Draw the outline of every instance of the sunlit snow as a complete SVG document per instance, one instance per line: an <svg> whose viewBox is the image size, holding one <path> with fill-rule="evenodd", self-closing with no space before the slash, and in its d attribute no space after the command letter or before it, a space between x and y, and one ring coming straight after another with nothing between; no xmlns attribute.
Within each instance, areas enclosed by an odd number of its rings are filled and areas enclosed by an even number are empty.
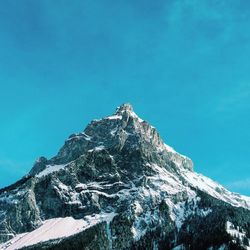
<svg viewBox="0 0 250 250"><path fill-rule="evenodd" d="M9 241L1 245L0 244L0 249L5 250L12 250L22 248L22 247L34 245L40 242L44 242L49 240L53 240L68 237L78 233L89 228L90 227L95 225L101 222L105 221L108 223L113 219L116 214L112 212L113 213L106 213L96 214L92 216L85 216L84 219L75 220L74 218L70 217L49 219L44 221L42 226L31 232L27 233L19 234Z"/></svg>

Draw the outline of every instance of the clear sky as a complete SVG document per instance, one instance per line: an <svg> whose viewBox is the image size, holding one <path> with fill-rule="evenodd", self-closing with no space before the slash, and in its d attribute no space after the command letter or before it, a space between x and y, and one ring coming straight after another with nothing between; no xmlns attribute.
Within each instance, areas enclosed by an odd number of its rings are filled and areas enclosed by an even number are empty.
<svg viewBox="0 0 250 250"><path fill-rule="evenodd" d="M1 2L0 13L0 187L4 186L13 182L29 171L38 156L52 157L63 144L65 139L74 132L81 132L90 120L111 114L117 106L124 102L130 102L139 116L148 121L157 128L166 143L193 159L196 170L214 179L234 191L250 195L250 59L250 2L229 0L159 0L155 1L149 0L35 0L7 0Z"/></svg>

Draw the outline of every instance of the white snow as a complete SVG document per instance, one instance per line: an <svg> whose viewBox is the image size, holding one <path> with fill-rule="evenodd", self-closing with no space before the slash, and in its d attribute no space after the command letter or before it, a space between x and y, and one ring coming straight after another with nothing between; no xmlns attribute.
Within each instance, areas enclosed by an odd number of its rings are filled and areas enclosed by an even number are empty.
<svg viewBox="0 0 250 250"><path fill-rule="evenodd" d="M216 198L224 201L234 206L239 207L243 207L250 210L250 197L243 196L235 193L233 193L227 190L221 185L215 182L209 178L197 173L190 171L189 171L182 169L181 172L182 175L185 179L191 186L196 187L212 196Z"/></svg>
<svg viewBox="0 0 250 250"><path fill-rule="evenodd" d="M134 204L134 208L135 206L134 211L136 215L143 213L141 212L143 212L143 208L142 207L138 201L135 201Z"/></svg>
<svg viewBox="0 0 250 250"><path fill-rule="evenodd" d="M169 152L176 154L177 153L173 148L166 144L164 144L165 149Z"/></svg>
<svg viewBox="0 0 250 250"><path fill-rule="evenodd" d="M110 224L116 214L113 212L110 213L103 213L87 216L82 219L77 220L71 217L59 218L51 219L44 221L42 226L31 232L17 235L12 239L4 244L0 245L0 249L5 250L10 250L19 249L26 246L30 246L36 244L40 242L44 242L49 240L53 240L67 237L76 234L93 226L101 222L105 221Z"/></svg>
<svg viewBox="0 0 250 250"><path fill-rule="evenodd" d="M200 199L194 191L187 188L186 193L187 191L188 196L188 200L184 200L179 202L175 204L171 198L170 197L165 199L165 201L169 208L170 213L170 217L175 223L178 230L180 229L183 223L186 219L188 217L192 215L198 215L196 216L206 217L209 213L213 212L211 208L206 208L204 209L198 208L198 203Z"/></svg>
<svg viewBox="0 0 250 250"><path fill-rule="evenodd" d="M159 208L155 208L154 210L150 209L148 211L144 211L140 216L136 216L136 218L131 228L131 231L133 235L134 240L137 241L141 238L150 230L155 230L160 221L160 212Z"/></svg>
<svg viewBox="0 0 250 250"><path fill-rule="evenodd" d="M62 183L63 182L57 181L58 182L58 186L61 190L68 191L69 191L69 187Z"/></svg>
<svg viewBox="0 0 250 250"><path fill-rule="evenodd" d="M82 190L87 189L87 185L82 183L80 183L76 185L75 188L77 189L81 189Z"/></svg>
<svg viewBox="0 0 250 250"><path fill-rule="evenodd" d="M142 214L142 217L138 217L133 224L132 228L131 226L131 231L133 235L134 240L137 241L146 234L147 230L148 230L148 226L151 222L151 218L152 220L153 218L152 214L148 211L144 214Z"/></svg>
<svg viewBox="0 0 250 250"><path fill-rule="evenodd" d="M92 140L92 137L83 132L84 133L80 133L84 136L85 140L90 141Z"/></svg>
<svg viewBox="0 0 250 250"><path fill-rule="evenodd" d="M104 149L106 148L102 145L100 146L98 146L90 150L88 150L88 152L99 151L103 150Z"/></svg>
<svg viewBox="0 0 250 250"><path fill-rule="evenodd" d="M111 130L110 134L113 136L116 134L117 130L117 128L114 128L116 129Z"/></svg>
<svg viewBox="0 0 250 250"><path fill-rule="evenodd" d="M94 151L95 150L96 151L100 151L106 148L102 145L100 146L95 147Z"/></svg>
<svg viewBox="0 0 250 250"><path fill-rule="evenodd" d="M91 141L93 139L91 137L83 132L79 134L74 135L76 136L71 137L68 139L67 140L67 141L76 140L76 139L79 140L83 138L88 141Z"/></svg>
<svg viewBox="0 0 250 250"><path fill-rule="evenodd" d="M241 231L238 225L237 227L233 225L234 224L229 221L227 221L226 224L226 230L228 234L229 234L234 238L238 238L243 246L243 239L246 237L246 232L243 230L241 228ZM245 250L250 250L250 246L244 246L247 249ZM250 244L250 239L248 239L248 244Z"/></svg>
<svg viewBox="0 0 250 250"><path fill-rule="evenodd" d="M122 116L120 115L111 115L113 116L109 116L104 119L115 120L121 120L122 118Z"/></svg>
<svg viewBox="0 0 250 250"><path fill-rule="evenodd" d="M137 115L134 111L128 110L122 110L121 113L128 112L129 116L136 119L141 123L145 121L143 120L139 117ZM122 115L118 115L120 114L118 113L116 114L115 114L111 116L106 117L105 119L113 120L117 120L117 119L121 120L122 119Z"/></svg>
<svg viewBox="0 0 250 250"><path fill-rule="evenodd" d="M36 175L37 178L40 178L52 173L60 171L62 169L63 169L68 165L70 164L63 164L61 165L47 165L45 169Z"/></svg>
<svg viewBox="0 0 250 250"><path fill-rule="evenodd" d="M210 213L212 212L212 209L210 208L206 209L200 209L198 213L200 215L204 217L205 217Z"/></svg>
<svg viewBox="0 0 250 250"><path fill-rule="evenodd" d="M159 166L155 164L147 164L149 167L153 169L156 173L155 175L147 177L148 181L149 179L149 184L153 185L155 188L155 190L164 191L168 193L169 194L175 194L181 191L185 190L185 188L182 184L179 179L177 179L175 175L166 170L166 169Z"/></svg>
<svg viewBox="0 0 250 250"><path fill-rule="evenodd" d="M227 221L226 224L226 230L231 236L241 239L245 236L245 231L244 233L239 231L239 227L235 228L235 227L232 222Z"/></svg>
<svg viewBox="0 0 250 250"><path fill-rule="evenodd" d="M5 192L2 194L1 194L0 198L0 202L4 202L10 204L18 204L20 202L20 198L28 191L24 189L25 190L14 189L16 190L14 190L10 193Z"/></svg>
<svg viewBox="0 0 250 250"><path fill-rule="evenodd" d="M136 118L134 119L139 119L137 120L141 123L145 121L141 119L135 112L131 111L129 113L131 117Z"/></svg>
<svg viewBox="0 0 250 250"><path fill-rule="evenodd" d="M114 198L118 195L116 193L114 194L108 194L104 192L101 192L97 190L85 190L81 191L82 194L85 193L97 194L97 195L106 197L107 198Z"/></svg>
<svg viewBox="0 0 250 250"><path fill-rule="evenodd" d="M28 246L36 244L40 242L47 241L53 239L61 238L69 236L79 232L85 227L87 227L87 222L84 220L75 220L71 217L68 217L64 218L60 218L52 219L44 221L43 225L37 229L29 233L22 234L22 236L18 235L14 238L0 247L2 247L2 249L9 249L7 250L22 248L20 247ZM5 248L5 246L8 246L9 244L10 246Z"/></svg>
<svg viewBox="0 0 250 250"><path fill-rule="evenodd" d="M175 221L176 226L178 230L180 229L183 223L187 217L195 213L195 211L197 207L197 200L196 193L191 191L190 191L188 199L188 207L185 207L186 202L185 201L181 202L179 202L176 204L174 204L170 199L169 201L168 199L167 204L171 204L171 201L172 203L172 205L170 205L170 215L174 222ZM190 202L193 201L192 203Z"/></svg>

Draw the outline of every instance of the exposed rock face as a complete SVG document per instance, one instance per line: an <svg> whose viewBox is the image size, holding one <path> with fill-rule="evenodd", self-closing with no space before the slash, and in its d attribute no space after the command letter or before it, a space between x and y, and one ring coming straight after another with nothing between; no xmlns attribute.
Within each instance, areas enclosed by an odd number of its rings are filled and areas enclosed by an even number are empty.
<svg viewBox="0 0 250 250"><path fill-rule="evenodd" d="M155 128L141 119L135 114L131 105L125 104L118 108L114 115L98 120L92 121L82 133L71 135L56 156L49 160L43 157L37 161L28 176L7 188L0 190L0 242L5 242L12 238L13 240L1 245L2 249L14 249L18 248L35 249L206 249L247 249L250 236L250 198L231 193L221 186L208 178L194 172L192 161L188 158L179 154L163 142ZM84 225L64 237L56 235L50 238L39 238L36 233L47 225L52 225L54 231L59 230L52 219L59 218L67 218L72 217L77 221L81 220ZM27 234L18 240L18 234L31 231L36 236L26 241Z"/></svg>

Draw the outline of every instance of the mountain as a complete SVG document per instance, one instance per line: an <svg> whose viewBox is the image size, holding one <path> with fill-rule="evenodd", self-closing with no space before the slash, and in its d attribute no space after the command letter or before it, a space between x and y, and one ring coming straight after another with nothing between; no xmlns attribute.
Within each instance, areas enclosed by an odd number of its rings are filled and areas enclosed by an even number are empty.
<svg viewBox="0 0 250 250"><path fill-rule="evenodd" d="M22 179L10 186L0 190L0 249L25 249L29 250L42 249L58 250L63 249L87 249L91 250L108 249L120 250L125 249L192 249L199 250L208 249L212 250L221 249L250 249L250 198L229 191L219 184L193 170L193 163L189 158L178 153L163 142L155 128L135 114L131 105L125 104L118 108L114 114L99 120L92 121L82 133L71 135L55 157L48 159L42 157L37 160L29 173Z"/></svg>

